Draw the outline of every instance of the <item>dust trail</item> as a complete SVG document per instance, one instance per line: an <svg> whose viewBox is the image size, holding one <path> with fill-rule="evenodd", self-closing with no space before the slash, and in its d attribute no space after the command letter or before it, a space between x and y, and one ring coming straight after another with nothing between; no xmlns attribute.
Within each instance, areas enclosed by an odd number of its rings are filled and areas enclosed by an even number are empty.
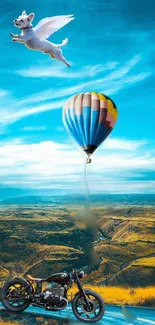
<svg viewBox="0 0 155 325"><path fill-rule="evenodd" d="M84 253L86 254L88 261L88 271L89 271L99 264L100 259L97 255L94 249L94 245L93 242L97 239L98 235L98 233L96 223L96 219L91 209L91 205L90 194L89 186L87 176L87 172L88 158L84 166L84 178L86 190L86 195L84 207L84 216L83 220L85 224L85 229L86 231L89 235L91 239L91 242L88 242L86 248L85 246Z"/></svg>

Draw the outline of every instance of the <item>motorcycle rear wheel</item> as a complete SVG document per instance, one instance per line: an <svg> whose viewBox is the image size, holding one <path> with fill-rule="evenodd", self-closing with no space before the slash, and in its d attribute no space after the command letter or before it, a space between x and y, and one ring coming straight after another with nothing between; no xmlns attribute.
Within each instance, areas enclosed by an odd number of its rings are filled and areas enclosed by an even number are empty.
<svg viewBox="0 0 155 325"><path fill-rule="evenodd" d="M25 291L24 296L25 296L24 298L21 291L27 286L27 282L23 279L21 278L17 278L19 279L12 279L7 281L4 285L2 289L1 296L1 301L4 307L8 310L12 312L21 312L25 310L31 303L30 299L27 298L27 295L31 294L30 293L28 289Z"/></svg>
<svg viewBox="0 0 155 325"><path fill-rule="evenodd" d="M84 290L86 296L89 304L89 310L84 301L83 297L80 292L78 292L73 300L72 305L73 312L74 314L80 321L88 323L93 323L99 321L103 316L105 312L105 305L103 300L101 296L95 292L91 290Z"/></svg>

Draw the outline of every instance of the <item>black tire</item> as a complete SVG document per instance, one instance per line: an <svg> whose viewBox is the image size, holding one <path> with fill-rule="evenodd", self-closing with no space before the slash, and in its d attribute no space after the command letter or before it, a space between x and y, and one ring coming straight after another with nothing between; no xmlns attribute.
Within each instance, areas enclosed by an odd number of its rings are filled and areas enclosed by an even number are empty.
<svg viewBox="0 0 155 325"><path fill-rule="evenodd" d="M98 303L99 305L99 310L98 314L94 315L94 317L92 318L88 316L92 313L88 314L84 312L83 313L86 317L86 318L80 314L79 310L78 309L79 300L81 299L81 302L83 299L81 293L79 292L76 294L72 302L72 306L73 312L77 319L78 319L83 322L89 323L93 323L99 321L103 316L105 312L105 306L104 301L100 295L95 292L91 290L84 290L85 293L87 297L90 301L90 305L91 304L91 300L90 296L93 296ZM83 300L83 304L80 305L83 307L79 307L83 309L85 304ZM93 309L93 304L92 307ZM95 311L96 313L96 308Z"/></svg>
<svg viewBox="0 0 155 325"><path fill-rule="evenodd" d="M12 279L7 281L4 285L2 289L1 296L1 301L4 307L8 310L12 312L21 312L25 310L31 303L32 302L28 299L20 299L24 302L20 305L14 306L9 303L9 297L7 297L11 291L13 296L14 294L15 296L14 302L15 301L19 301L14 303L20 304L19 303L20 300L17 298L16 300L17 293L16 292L21 289L26 287L27 286L27 282L23 279L22 278L18 278L16 279ZM17 288L17 290L14 286L16 285L20 285L20 289ZM29 294L30 294L29 290L27 290L26 293ZM9 288L14 287L14 291Z"/></svg>

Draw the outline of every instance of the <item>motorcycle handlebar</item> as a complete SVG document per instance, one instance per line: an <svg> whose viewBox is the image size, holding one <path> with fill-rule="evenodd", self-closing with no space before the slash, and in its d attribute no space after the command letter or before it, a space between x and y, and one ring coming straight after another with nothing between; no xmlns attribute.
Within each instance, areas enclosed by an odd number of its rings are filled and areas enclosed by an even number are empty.
<svg viewBox="0 0 155 325"><path fill-rule="evenodd" d="M81 271L73 270L71 274L71 278L74 280L77 280L77 278L82 279L84 276L84 271Z"/></svg>

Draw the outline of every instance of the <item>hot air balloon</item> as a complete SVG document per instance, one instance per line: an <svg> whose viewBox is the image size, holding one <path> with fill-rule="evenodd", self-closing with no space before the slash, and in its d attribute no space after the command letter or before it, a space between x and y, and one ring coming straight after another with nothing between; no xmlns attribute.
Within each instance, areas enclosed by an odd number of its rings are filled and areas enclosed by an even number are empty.
<svg viewBox="0 0 155 325"><path fill-rule="evenodd" d="M91 156L94 152L99 146L108 136L112 131L117 119L118 114L116 106L114 102L110 98L103 94L96 92L86 92L84 93L80 93L73 96L67 100L64 106L63 113L63 120L66 127L69 132L75 140L87 155L88 156L87 161L89 164L91 161Z"/></svg>

